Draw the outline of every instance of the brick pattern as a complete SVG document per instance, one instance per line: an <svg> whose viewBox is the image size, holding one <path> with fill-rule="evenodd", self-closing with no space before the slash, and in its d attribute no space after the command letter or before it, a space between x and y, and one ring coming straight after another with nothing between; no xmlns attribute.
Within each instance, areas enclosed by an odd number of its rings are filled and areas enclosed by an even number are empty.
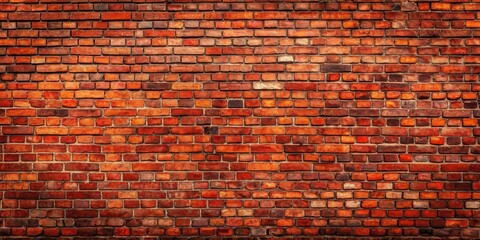
<svg viewBox="0 0 480 240"><path fill-rule="evenodd" d="M27 0L0 3L0 151L0 236L81 238L98 237L264 237L287 236L465 238L480 238L480 132L479 123L480 3L466 1L402 1L387 3L363 1L331 2L242 2L108 3Z"/></svg>

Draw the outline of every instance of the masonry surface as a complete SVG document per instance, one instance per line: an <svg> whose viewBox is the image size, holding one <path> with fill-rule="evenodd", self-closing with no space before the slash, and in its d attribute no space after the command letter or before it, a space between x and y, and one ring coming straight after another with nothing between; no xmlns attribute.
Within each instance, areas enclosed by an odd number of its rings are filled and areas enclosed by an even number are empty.
<svg viewBox="0 0 480 240"><path fill-rule="evenodd" d="M31 1L2 1L0 9L0 236L51 239L234 237L266 238L285 237L454 238L475 239L480 237L480 132L479 123L480 3L465 1L400 1L388 3L363 1L331 2L187 2L94 2Z"/></svg>

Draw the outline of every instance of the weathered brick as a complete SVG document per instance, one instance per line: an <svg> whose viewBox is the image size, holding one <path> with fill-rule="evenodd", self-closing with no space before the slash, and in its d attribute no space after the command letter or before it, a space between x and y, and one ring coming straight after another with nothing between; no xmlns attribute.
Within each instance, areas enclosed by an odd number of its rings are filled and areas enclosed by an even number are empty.
<svg viewBox="0 0 480 240"><path fill-rule="evenodd" d="M282 90L284 85L282 84L284 83L276 82L256 82L254 83L253 84L253 89L258 90Z"/></svg>

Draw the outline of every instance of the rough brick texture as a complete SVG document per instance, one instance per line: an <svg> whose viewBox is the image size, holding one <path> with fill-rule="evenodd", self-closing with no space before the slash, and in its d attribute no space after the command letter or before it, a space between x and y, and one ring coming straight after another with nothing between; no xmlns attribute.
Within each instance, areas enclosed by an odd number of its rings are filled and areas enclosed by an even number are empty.
<svg viewBox="0 0 480 240"><path fill-rule="evenodd" d="M392 2L362 0L340 2L235 2L177 1L163 2L65 1L38 0L12 1L0 3L0 235L10 237L49 237L58 239L169 237L294 237L451 238L480 239L480 131L479 124L480 4L466 0L450 1L407 0Z"/></svg>

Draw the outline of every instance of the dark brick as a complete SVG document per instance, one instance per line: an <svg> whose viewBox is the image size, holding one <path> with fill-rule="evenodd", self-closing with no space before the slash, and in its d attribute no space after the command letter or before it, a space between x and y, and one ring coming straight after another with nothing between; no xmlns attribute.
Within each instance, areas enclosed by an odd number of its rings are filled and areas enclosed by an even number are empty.
<svg viewBox="0 0 480 240"><path fill-rule="evenodd" d="M229 100L228 103L228 107L231 108L242 108L244 107L244 103L243 100Z"/></svg>
<svg viewBox="0 0 480 240"><path fill-rule="evenodd" d="M351 72L352 68L352 66L351 65L339 64L325 64L321 66L322 73L323 72L327 72L325 73L332 72Z"/></svg>
<svg viewBox="0 0 480 240"><path fill-rule="evenodd" d="M142 83L142 89L147 90L169 90L171 88L171 84L169 83Z"/></svg>
<svg viewBox="0 0 480 240"><path fill-rule="evenodd" d="M204 127L204 134L218 134L219 130L219 128L217 127Z"/></svg>
<svg viewBox="0 0 480 240"><path fill-rule="evenodd" d="M68 116L68 110L58 109L41 109L37 110L37 115L43 117L56 116L60 117L64 117Z"/></svg>

